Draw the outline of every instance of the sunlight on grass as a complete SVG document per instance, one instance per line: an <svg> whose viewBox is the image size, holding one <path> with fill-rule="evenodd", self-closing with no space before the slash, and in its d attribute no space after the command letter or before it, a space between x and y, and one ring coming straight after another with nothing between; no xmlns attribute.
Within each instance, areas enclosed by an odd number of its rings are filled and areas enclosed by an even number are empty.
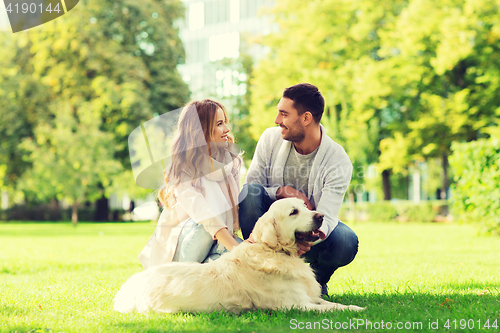
<svg viewBox="0 0 500 333"><path fill-rule="evenodd" d="M81 224L75 228L68 224L42 224L0 224L0 327L0 331L93 332L186 331L220 332L289 331L292 318L302 322L328 320L346 322L357 319L375 321L417 321L428 325L430 321L440 320L440 326L447 319L459 319L492 320L500 317L498 254L500 250L500 239L476 235L472 226L432 224L360 223L350 225L360 237L359 254L353 263L335 273L329 284L331 300L345 304L354 304L368 307L364 313L335 312L330 314L307 313L296 311L256 311L239 314L228 313L159 315L121 314L112 311L112 300L117 290L129 276L142 269L137 259L138 254L152 233L154 225L148 223L132 224Z"/></svg>

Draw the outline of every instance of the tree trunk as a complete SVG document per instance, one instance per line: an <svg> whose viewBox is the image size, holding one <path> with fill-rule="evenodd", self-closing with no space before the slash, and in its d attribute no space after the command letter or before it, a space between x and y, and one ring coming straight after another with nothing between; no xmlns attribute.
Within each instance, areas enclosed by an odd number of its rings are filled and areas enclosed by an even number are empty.
<svg viewBox="0 0 500 333"><path fill-rule="evenodd" d="M419 202L420 204L421 196L421 177L420 170L418 166L418 163L416 163L416 168L413 174L413 202L418 204Z"/></svg>
<svg viewBox="0 0 500 333"><path fill-rule="evenodd" d="M75 227L78 223L78 201L75 201L72 206L72 223Z"/></svg>
<svg viewBox="0 0 500 333"><path fill-rule="evenodd" d="M103 194L102 197L96 201L96 205L95 218L94 216L95 221L108 221L109 219L109 207L108 200Z"/></svg>
<svg viewBox="0 0 500 333"><path fill-rule="evenodd" d="M356 205L353 192L349 191L348 196L349 200L350 212L350 222L355 222L357 217L356 216Z"/></svg>
<svg viewBox="0 0 500 333"><path fill-rule="evenodd" d="M448 157L446 153L443 153L442 160L443 175L442 182L442 186L440 195L440 199L445 200L447 199L447 191L449 186L448 177Z"/></svg>
<svg viewBox="0 0 500 333"><path fill-rule="evenodd" d="M391 200L390 180L390 170L384 170L382 173L383 188L384 194L384 200Z"/></svg>

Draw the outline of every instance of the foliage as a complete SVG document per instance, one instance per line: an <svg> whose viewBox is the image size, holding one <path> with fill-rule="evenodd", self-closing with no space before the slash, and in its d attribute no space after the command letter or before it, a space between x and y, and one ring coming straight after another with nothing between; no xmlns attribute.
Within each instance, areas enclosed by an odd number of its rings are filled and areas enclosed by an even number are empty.
<svg viewBox="0 0 500 333"><path fill-rule="evenodd" d="M48 103L49 97L47 91L33 75L33 65L26 38L19 33L15 35L0 33L0 153L0 165L6 165L6 170L2 177L3 186L13 188L25 170L29 168L29 164L23 160L23 156L18 146L22 139L32 135L34 126L43 118L43 111Z"/></svg>
<svg viewBox="0 0 500 333"><path fill-rule="evenodd" d="M445 200L421 201L420 203L415 203L411 201L403 200L392 200L390 201L380 201L375 203L363 202L359 202L355 203L356 217L356 221L385 222L391 221L406 222L428 222L441 221L449 214L448 202ZM351 209L352 205L348 206L344 205L341 210L341 219L349 222L353 222L353 215Z"/></svg>
<svg viewBox="0 0 500 333"><path fill-rule="evenodd" d="M393 174L395 175L391 175L391 194L393 199L406 200L408 197L409 177L411 176L405 176L402 174Z"/></svg>
<svg viewBox="0 0 500 333"><path fill-rule="evenodd" d="M465 332L478 332L478 319L484 326L486 319L498 319L498 300L500 289L498 282L498 256L500 244L495 238L476 236L471 226L425 224L361 223L351 225L360 239L359 252L352 263L336 271L329 283L330 299L339 303L366 306L367 310L354 316L349 312L320 313L315 312L258 310L234 314L221 311L210 314L137 314L119 314L112 309L112 301L119 287L134 273L142 270L136 255L144 246L154 229L154 225L147 223L101 224L80 224L75 228L68 224L10 224L0 224L0 243L2 247L2 259L0 263L0 287L2 294L0 301L0 331L4 332L163 332L167 331L182 332L290 332L292 319L302 322L318 322L325 320L334 324L360 319L374 323L391 322L396 332L396 322L422 322L423 328L409 331L429 331L428 324L439 319L440 332L446 320L456 318L458 326L461 318L474 319L475 328L459 330ZM361 326L358 331L374 331ZM454 301L445 303L447 298Z"/></svg>
<svg viewBox="0 0 500 333"><path fill-rule="evenodd" d="M453 192L453 211L464 221L475 223L479 223L483 231L494 234L500 235L500 202L498 199L500 195L500 139L495 137L487 140L483 139L475 142L463 143L456 143L452 145L453 154L450 158L450 166L454 169L456 183Z"/></svg>
<svg viewBox="0 0 500 333"><path fill-rule="evenodd" d="M62 223L66 223L72 219L72 208L62 208L51 205L43 204L39 204L35 206L15 205L5 210L0 210L0 221L9 221L10 224L13 221L41 221L46 222L50 221L52 222L56 221ZM77 213L79 221L90 222L95 221L96 211L94 207L79 206ZM123 221L123 217L127 211L123 209L114 209L110 221Z"/></svg>
<svg viewBox="0 0 500 333"><path fill-rule="evenodd" d="M8 165L1 165L0 163L0 188L3 188L4 184L4 177L6 172L7 166Z"/></svg>
<svg viewBox="0 0 500 333"><path fill-rule="evenodd" d="M428 158L426 162L425 166L422 171L422 191L424 195L423 199L433 200L440 199L437 194L438 190L442 188L443 170L442 166L441 159L437 158ZM452 177L450 174L452 170L450 168L449 172L449 176Z"/></svg>
<svg viewBox="0 0 500 333"><path fill-rule="evenodd" d="M78 175L83 168L97 168L98 159L92 157L91 148L102 154L103 163L119 162L126 170L131 170L128 155L127 138L131 131L156 113L163 113L177 108L188 99L189 92L176 69L176 65L183 60L184 50L172 22L182 15L183 8L179 1L146 0L139 3L129 0L114 1L107 0L98 2L83 1L69 14L43 25L31 33L0 34L0 109L2 113L0 120L0 165L7 165L5 180L7 185L28 184L33 179L20 179L36 160L30 175L38 174L37 179L51 185L27 193L27 200L71 195L71 201L82 200L81 194L91 199L101 192L94 184L96 178L104 189L112 184L111 176L118 170L114 166L109 171L95 170L101 176ZM51 133L52 129L62 128L64 122L75 131L67 136L80 141L71 144ZM64 149L71 149L73 162L56 163L55 159L64 156ZM60 175L49 177L52 166L57 166ZM68 184L76 185L70 190L56 190ZM18 146L24 138L29 143L23 144L24 151ZM58 141L45 148L44 142ZM76 186L78 179L87 183ZM39 161L35 156L44 156ZM22 156L28 152L33 156Z"/></svg>
<svg viewBox="0 0 500 333"><path fill-rule="evenodd" d="M76 109L76 119L69 104L58 104L53 124L40 124L35 128L34 139L28 138L19 146L27 152L25 156L33 166L25 175L19 184L24 191L34 193L38 198L47 199L55 197L59 200L66 199L74 208L75 214L78 204L87 199L91 201L97 200L102 194L100 190L101 186L107 187L114 175L119 173L122 169L122 165L114 159L113 135L99 130L100 120L83 108ZM74 216L73 222L77 223L77 216Z"/></svg>
<svg viewBox="0 0 500 333"><path fill-rule="evenodd" d="M381 202L369 204L367 208L369 221L381 222L385 222L394 220L398 214L394 205L390 202Z"/></svg>
<svg viewBox="0 0 500 333"><path fill-rule="evenodd" d="M398 204L396 206L398 214L401 218L401 220L411 222L433 222L436 216L438 215L440 206L434 205L432 202L426 201L417 204L413 203Z"/></svg>
<svg viewBox="0 0 500 333"><path fill-rule="evenodd" d="M273 12L281 30L263 40L271 51L259 64L252 83L251 134L256 140L265 127L272 126L275 113L275 107L285 87L301 82L312 82L322 91L326 101L326 110L322 122L330 136L345 148L355 167L377 163L379 172L392 169L392 174L406 174L409 165L432 158L442 160L442 188L448 185L447 159L452 141L474 140L482 136L480 129L492 125L500 113L500 96L497 92L500 87L500 24L498 20L499 2L484 0L446 0L442 1L418 0L380 2L371 0L347 1L338 0L316 1L280 0ZM353 186L362 183L364 179L353 179Z"/></svg>
<svg viewBox="0 0 500 333"><path fill-rule="evenodd" d="M144 199L151 194L151 189L147 189L139 187L135 182L133 173L131 169L126 169L113 177L113 181L104 191L106 197L108 197L112 194L115 194L119 196L123 196L125 195L131 198L138 199Z"/></svg>
<svg viewBox="0 0 500 333"><path fill-rule="evenodd" d="M377 96L390 90L387 85L379 80L379 74L374 69L373 63L378 60L377 51L381 46L377 31L393 20L405 1L394 1L381 3L370 1L295 1L278 1L274 12L280 31L267 37L264 41L271 49L270 53L259 65L255 72L250 113L252 120L251 132L254 138L258 137L265 127L272 126L276 112L275 108L285 87L301 82L309 82L315 84L324 95L326 104L322 122L328 135L345 148L353 163L355 171L378 161L378 142L389 134L390 123L400 119L392 119L380 111L382 102L375 100ZM353 188L365 180L356 176L351 184Z"/></svg>
<svg viewBox="0 0 500 333"><path fill-rule="evenodd" d="M498 44L499 37L498 3L487 1L441 1L415 0L408 3L396 20L392 29L384 32L381 36L383 46L379 52L387 68L395 68L384 72L384 76L399 83L400 107L397 114L407 120L394 130L393 136L382 141L381 148L380 164L387 167L392 165L395 172L401 172L411 161L439 157L444 163L443 187L447 185L446 165L452 142L465 140L470 141L480 137L478 130L492 124L499 111L496 107L500 101L498 94L492 93L500 88L500 62ZM395 155L404 156L398 159Z"/></svg>
<svg viewBox="0 0 500 333"><path fill-rule="evenodd" d="M416 205L411 206L407 208L406 213L406 215L409 221L414 222L433 222L437 214L433 209L432 205L430 203L426 203L426 204L420 206Z"/></svg>

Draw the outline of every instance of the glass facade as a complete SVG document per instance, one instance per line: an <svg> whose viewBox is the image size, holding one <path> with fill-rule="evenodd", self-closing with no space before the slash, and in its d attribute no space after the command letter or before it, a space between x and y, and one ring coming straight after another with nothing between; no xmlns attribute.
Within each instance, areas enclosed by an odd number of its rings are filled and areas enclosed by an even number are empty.
<svg viewBox="0 0 500 333"><path fill-rule="evenodd" d="M230 84L230 78L238 78L240 73L236 73L229 75L224 74L224 82L230 87L222 87L216 85L222 81L217 79L217 62L225 58L235 59L240 56L242 45L247 45L245 38L254 35L268 35L272 30L268 18L260 13L261 9L273 6L274 0L183 0L187 12L183 21L178 22L180 37L185 47L186 53L186 60L184 64L177 66L184 80L189 86L192 93L192 99L199 99L212 97L219 98L229 95L242 95L247 88L240 85L236 86ZM257 61L265 52L260 45L251 45L243 51L249 54Z"/></svg>

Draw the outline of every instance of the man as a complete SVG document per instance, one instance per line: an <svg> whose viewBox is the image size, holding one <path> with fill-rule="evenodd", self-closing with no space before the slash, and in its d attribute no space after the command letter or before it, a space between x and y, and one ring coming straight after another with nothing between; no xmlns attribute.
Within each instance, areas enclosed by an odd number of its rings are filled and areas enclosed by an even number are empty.
<svg viewBox="0 0 500 333"><path fill-rule="evenodd" d="M277 106L278 112L275 122L279 127L267 128L260 138L240 196L239 215L240 226L245 240L249 237L258 218L264 214L275 200L291 197L303 199L308 208L325 214L321 230L325 239L310 243L305 242L299 243L300 253L315 271L317 280L322 287L322 294L328 296L327 283L336 269L350 263L354 258L358 249L358 239L355 233L338 219L339 211L352 174L352 163L343 148L326 135L324 127L320 123L324 108L324 98L314 85L303 83L286 88Z"/></svg>

